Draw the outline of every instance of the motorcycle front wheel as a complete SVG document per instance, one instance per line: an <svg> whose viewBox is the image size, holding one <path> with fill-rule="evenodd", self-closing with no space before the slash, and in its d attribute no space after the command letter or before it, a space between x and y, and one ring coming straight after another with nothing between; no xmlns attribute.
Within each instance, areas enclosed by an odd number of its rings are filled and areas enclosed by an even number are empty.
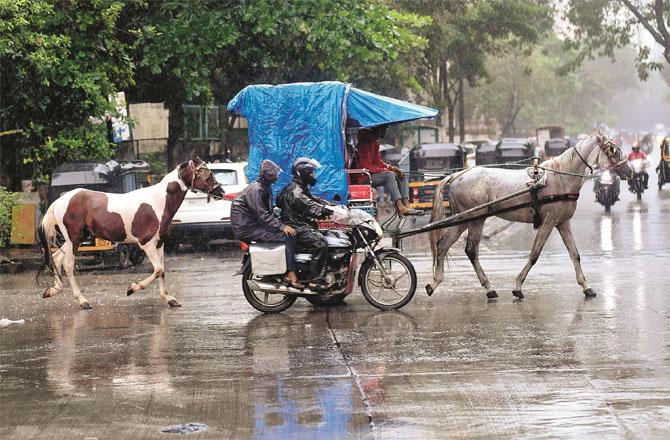
<svg viewBox="0 0 670 440"><path fill-rule="evenodd" d="M250 267L243 273L242 280L242 286L245 298L251 306L260 311L266 313L278 313L287 309L294 304L298 297L269 293L261 291L255 291L250 288L247 281L253 279L254 277Z"/></svg>
<svg viewBox="0 0 670 440"><path fill-rule="evenodd" d="M385 279L381 271L372 259L367 259L361 267L359 278L362 292L367 301L376 308L383 310L399 309L408 303L414 295L417 285L417 278L415 270L411 262L403 256L397 253L390 253L383 256L380 262L390 279Z"/></svg>

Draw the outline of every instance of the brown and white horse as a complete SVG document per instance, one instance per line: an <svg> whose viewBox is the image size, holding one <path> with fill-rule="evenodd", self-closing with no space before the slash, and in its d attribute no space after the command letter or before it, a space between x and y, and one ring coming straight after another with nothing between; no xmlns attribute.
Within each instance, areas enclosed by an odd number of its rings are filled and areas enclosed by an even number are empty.
<svg viewBox="0 0 670 440"><path fill-rule="evenodd" d="M155 185L122 194L107 193L82 189L75 189L62 195L50 205L41 223L39 231L46 267L51 265L55 278L55 284L44 291L43 298L53 297L65 288L60 272L63 267L81 309L91 309L90 304L82 294L74 277L75 251L86 234L90 233L97 237L116 242L136 242L147 256L153 266L153 274L138 283L131 283L127 291L128 295L145 288L157 278L159 279L160 295L171 307L177 307L181 304L166 291L164 277L164 243L173 217L189 189L205 192L214 197L222 197L224 192L212 173L198 157L194 156L192 160L182 163ZM48 246L56 240L57 226L66 242L52 254Z"/></svg>

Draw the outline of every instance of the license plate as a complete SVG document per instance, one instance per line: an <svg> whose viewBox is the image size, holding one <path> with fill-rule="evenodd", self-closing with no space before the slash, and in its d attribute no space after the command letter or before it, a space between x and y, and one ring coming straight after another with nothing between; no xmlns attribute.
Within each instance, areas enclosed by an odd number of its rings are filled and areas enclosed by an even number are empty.
<svg viewBox="0 0 670 440"><path fill-rule="evenodd" d="M113 243L110 241L98 238L96 238L95 242L96 246L111 246Z"/></svg>

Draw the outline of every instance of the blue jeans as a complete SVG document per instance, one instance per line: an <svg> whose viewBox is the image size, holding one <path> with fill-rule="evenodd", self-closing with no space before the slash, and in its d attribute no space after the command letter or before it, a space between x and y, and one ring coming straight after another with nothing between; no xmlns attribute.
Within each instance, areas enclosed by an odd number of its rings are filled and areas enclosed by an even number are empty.
<svg viewBox="0 0 670 440"><path fill-rule="evenodd" d="M373 187L383 187L390 195L393 202L402 199L409 199L409 190L406 178L402 179L398 178L396 174L390 171L384 171L382 172L371 174L371 183Z"/></svg>

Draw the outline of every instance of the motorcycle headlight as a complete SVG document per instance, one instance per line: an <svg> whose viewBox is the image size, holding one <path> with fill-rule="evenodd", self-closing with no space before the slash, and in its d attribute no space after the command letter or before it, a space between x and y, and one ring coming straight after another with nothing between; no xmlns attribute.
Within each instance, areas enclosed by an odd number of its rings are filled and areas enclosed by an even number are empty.
<svg viewBox="0 0 670 440"><path fill-rule="evenodd" d="M600 180L601 184L611 184L613 180L612 177L611 173L608 171L604 171L601 175Z"/></svg>

